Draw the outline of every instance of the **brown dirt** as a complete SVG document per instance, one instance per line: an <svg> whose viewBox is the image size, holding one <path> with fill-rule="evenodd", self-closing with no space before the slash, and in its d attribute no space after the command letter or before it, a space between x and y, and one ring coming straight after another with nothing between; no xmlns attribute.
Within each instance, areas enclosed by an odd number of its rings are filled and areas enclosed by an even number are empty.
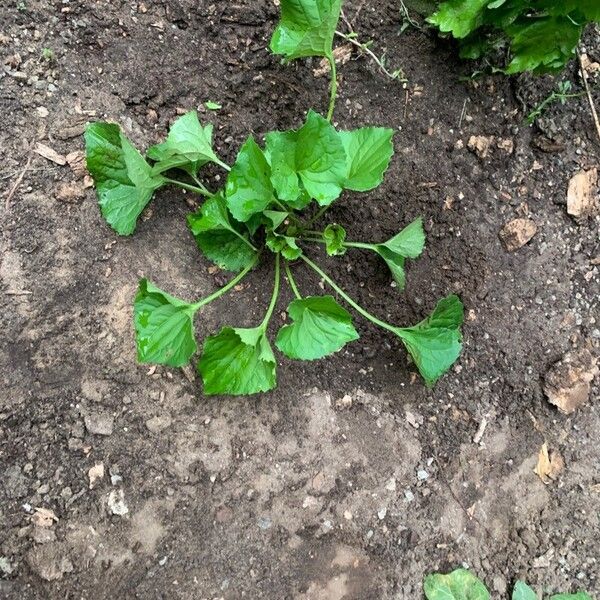
<svg viewBox="0 0 600 600"><path fill-rule="evenodd" d="M81 185L81 177L36 155L1 220L0 357L0 596L4 598L238 598L363 600L420 597L423 574L467 564L486 580L495 597L503 597L517 575L548 591L599 590L600 426L597 380L589 402L570 417L558 413L542 395L543 376L568 350L589 345L597 356L599 343L599 217L577 223L565 213L568 179L580 169L598 165L598 144L585 97L554 106L533 129L523 124L524 115L552 89L551 78L460 80L470 69L430 34L410 28L400 35L397 4L367 2L354 25L408 75L408 89L383 77L368 60L357 57L341 69L341 94L335 120L346 128L370 123L396 127L396 155L382 188L368 195L348 194L332 209L332 219L346 226L352 239L382 240L419 215L425 216L429 244L423 257L409 266L407 294L393 290L382 262L360 251L323 263L369 309L402 325L418 321L446 292L460 293L468 311L464 353L458 365L431 391L418 381L396 341L358 319L363 338L332 359L300 365L281 359L278 391L251 399L208 398L180 371L136 366L130 309L138 277L143 275L175 294L194 299L216 284L185 228L188 206L178 191L161 192L132 238L116 238L100 217L92 190L58 200L66 182ZM178 108L193 109L210 99L224 104L221 112L203 112L202 119L215 123L217 149L231 161L246 136L298 125L309 107L325 108L328 80L313 78L311 60L283 66L266 49L278 10L267 0L156 3L27 1L1 6L0 56L22 64L0 71L2 197L28 162L27 142L40 141L63 154L82 149L81 127L91 116L119 121L141 148L163 137ZM270 265L250 277L251 286L205 311L197 326L203 335L226 322L243 326L259 319L271 290L260 284ZM527 245L509 254L497 235L507 222L526 215L535 221L539 231ZM546 486L533 472L542 442L562 454L567 465L559 480ZM514 153L494 147L484 160L466 148L472 134L513 140ZM59 520L43 532L31 524L34 507L52 509ZM108 494L122 488L128 514L109 514ZM102 418L111 435L95 435L86 430L85 419ZM600 59L597 30L588 32L585 42L592 58ZM102 461L105 477L89 489L88 470ZM299 267L301 289L318 289L316 279ZM472 442L483 418L489 422L479 445ZM44 46L55 51L54 65L39 58ZM349 408L335 403L348 393L353 399ZM581 87L573 66L564 75ZM354 15L359 2L347 2L346 14Z"/></svg>

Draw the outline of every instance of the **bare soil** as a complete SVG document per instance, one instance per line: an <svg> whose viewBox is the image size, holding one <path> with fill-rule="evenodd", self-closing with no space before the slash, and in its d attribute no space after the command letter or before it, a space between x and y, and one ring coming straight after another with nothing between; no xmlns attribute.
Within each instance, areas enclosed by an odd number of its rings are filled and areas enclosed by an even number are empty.
<svg viewBox="0 0 600 600"><path fill-rule="evenodd" d="M432 391L421 385L398 342L358 317L362 337L334 358L309 364L280 360L278 390L256 398L207 398L184 371L136 365L132 328L132 301L140 275L175 294L192 299L214 289L222 279L199 254L184 223L192 199L175 190L159 193L132 238L117 238L100 217L93 190L83 188L83 174L34 155L8 207L1 206L0 369L0 597L9 599L64 598L207 598L375 600L420 598L423 574L466 564L485 580L495 598L505 598L517 576L546 591L600 590L600 410L597 380L587 404L565 417L543 397L544 376L569 350L589 347L596 356L600 345L599 217L576 222L566 212L566 190L573 173L598 165L599 149L586 96L553 106L533 128L524 124L525 115L556 85L552 78L469 77L474 66L458 62L449 44L411 26L402 33L397 1L347 2L346 13L359 33L394 67L403 67L409 84L388 80L366 58L355 55L341 70L336 123L348 128L368 124L394 127L396 154L382 188L370 194L346 194L331 211L331 218L346 227L352 240L382 240L422 214L429 234L425 256L409 265L407 293L393 289L384 264L374 256L356 250L335 261L313 254L370 310L401 325L417 322L448 292L459 293L468 311L463 357ZM214 123L217 149L231 162L248 134L298 126L309 108L326 109L328 78L314 78L315 60L284 66L266 50L279 11L270 0L152 2L26 0L0 4L0 56L7 62L0 74L0 178L3 201L28 162L30 145L40 141L63 155L82 149L82 131L88 119L119 121L141 149L161 139L179 111L200 108L202 121ZM247 280L249 285L203 312L197 328L202 337L225 323L243 326L258 322L268 301L270 264L266 263ZM509 253L498 236L506 222L528 216L538 227L532 241ZM543 441L565 458L564 472L547 486L533 473ZM482 158L467 147L473 135L511 141ZM590 29L583 42L591 59L600 60L599 30ZM319 290L317 279L298 266L301 289ZM105 473L90 489L88 470L101 462ZM58 521L41 522L38 508L52 509ZM574 64L562 75L583 89ZM220 186L218 170L208 170L208 186ZM224 105L218 112L204 110L207 99ZM53 50L54 60L41 59L43 47ZM479 443L473 441L484 420L488 423Z"/></svg>

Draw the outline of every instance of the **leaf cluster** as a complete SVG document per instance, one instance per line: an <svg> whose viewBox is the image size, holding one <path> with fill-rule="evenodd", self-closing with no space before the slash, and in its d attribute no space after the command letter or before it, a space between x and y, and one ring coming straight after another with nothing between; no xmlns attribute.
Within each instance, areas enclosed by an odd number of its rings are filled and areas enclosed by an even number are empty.
<svg viewBox="0 0 600 600"><path fill-rule="evenodd" d="M574 57L583 29L588 22L600 22L600 2L596 0L566 0L558 2L554 0L447 0L439 5L438 10L428 18L429 22L438 27L441 32L450 34L460 41L461 57L475 59L503 47L509 46L510 60L504 71L509 74L530 71L537 73L556 72L562 70L568 61Z"/></svg>
<svg viewBox="0 0 600 600"><path fill-rule="evenodd" d="M448 574L437 573L426 576L424 583L424 590L427 600L490 600L490 594L482 581L469 571L465 569L458 569ZM534 590L523 581L517 581L512 591L512 600L538 600L538 596ZM559 594L551 595L548 600L593 600L586 592L581 591L573 594Z"/></svg>
<svg viewBox="0 0 600 600"><path fill-rule="evenodd" d="M421 219L416 219L393 237L378 243L348 240L344 227L331 222L321 230L315 228L329 207L345 192L368 192L380 186L393 154L393 129L367 126L352 130L337 130L330 121L336 88L333 84L329 119L311 109L299 129L268 132L262 141L251 135L244 141L231 167L219 157L213 146L213 125L202 125L195 110L175 120L165 141L148 149L144 157L116 124L103 122L89 124L85 136L88 169L94 178L102 215L118 234L128 235L134 232L139 217L158 189L171 184L204 197L204 203L186 218L189 230L202 254L220 268L236 274L222 289L192 303L170 295L144 278L140 281L133 312L139 362L181 367L189 362L197 352L194 317L202 308L234 288L266 255L274 255L274 280L271 301L260 324L249 328L226 326L206 337L197 366L206 394L254 394L275 388L277 362L269 335L269 324L279 299L282 266L295 298L288 307L289 323L280 328L273 341L276 349L291 360L313 360L329 356L359 338L350 313L331 295L301 295L290 267L302 261L363 317L399 337L427 384L431 385L456 362L461 350L462 302L454 295L440 301L431 315L412 327L401 327L381 321L358 304L306 255L307 245L319 244L329 256L339 256L354 248L377 253L387 265L399 289L405 289L407 260L419 257L425 248L425 235ZM341 8L341 0L282 0L282 19L273 36L271 47L289 60L305 56L332 56L333 37ZM203 167L211 162L227 172L224 187L211 192L201 180Z"/></svg>

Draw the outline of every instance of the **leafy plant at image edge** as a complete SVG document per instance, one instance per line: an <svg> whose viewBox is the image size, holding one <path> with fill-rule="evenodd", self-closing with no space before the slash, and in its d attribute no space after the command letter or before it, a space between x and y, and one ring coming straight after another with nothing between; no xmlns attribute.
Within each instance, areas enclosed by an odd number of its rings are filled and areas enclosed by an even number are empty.
<svg viewBox="0 0 600 600"><path fill-rule="evenodd" d="M573 58L585 25L592 22L600 22L600 2L596 0L566 0L559 2L555 0L449 0L439 4L437 11L428 18L429 22L438 27L441 32L450 34L460 42L462 58L479 58L494 49L506 45L510 46L511 60L504 71L509 74L530 71L538 73L561 71L568 61Z"/></svg>
<svg viewBox="0 0 600 600"><path fill-rule="evenodd" d="M221 269L237 273L224 287L193 303L171 296L143 278L135 298L134 315L138 361L180 367L188 363L197 350L194 332L194 316L205 306L232 290L259 262L265 250L275 254L274 284L271 300L261 323L253 328L225 327L206 338L197 368L203 380L205 393L238 395L265 392L275 388L277 362L268 335L268 327L277 304L283 271L295 298L287 308L291 322L279 329L274 346L291 360L314 360L333 354L359 337L349 312L332 296L302 296L291 271L294 262L303 262L341 298L366 319L399 337L428 386L433 385L455 362L461 351L462 302L453 294L439 301L431 315L412 327L399 327L381 320L359 305L324 271L305 254L306 244L320 244L331 257L356 248L377 253L386 263L398 288L405 289L405 260L418 258L426 245L422 221L418 218L389 240L379 243L348 241L343 226L331 222L321 230L314 227L344 191L367 192L380 186L393 154L392 129L368 126L351 131L338 131L331 123L338 91L332 42L341 7L341 0L281 0L282 16L270 46L288 60L306 56L324 56L332 61L331 95L327 119L311 110L299 130L267 132L263 149L251 135L243 144L231 168L213 151L212 125L202 126L194 110L175 120L164 142L151 147L143 157L115 123L91 123L85 132L87 166L94 179L102 215L118 234L129 235L136 229L137 220L158 189L170 184L206 198L202 206L188 217L188 226L201 252ZM210 162L227 171L226 185L213 193L199 179L200 169Z"/></svg>
<svg viewBox="0 0 600 600"><path fill-rule="evenodd" d="M446 574L437 573L426 576L424 582L424 592L427 600L489 600L491 596L484 583L468 570L464 569L458 569ZM512 592L511 600L537 600L538 596L534 590L523 581L517 581ZM580 591L574 594L559 594L551 595L548 600L594 600L586 592Z"/></svg>

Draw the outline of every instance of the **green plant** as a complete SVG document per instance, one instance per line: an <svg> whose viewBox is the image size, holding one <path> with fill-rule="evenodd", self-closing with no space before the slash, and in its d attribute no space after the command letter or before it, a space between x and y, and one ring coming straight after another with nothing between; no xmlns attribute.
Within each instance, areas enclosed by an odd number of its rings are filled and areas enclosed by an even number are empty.
<svg viewBox="0 0 600 600"><path fill-rule="evenodd" d="M530 112L525 122L530 125L534 123L552 103L559 101L563 106L568 99L578 97L585 95L585 92L571 93L572 85L569 79L558 83L556 92L555 90L550 94Z"/></svg>
<svg viewBox="0 0 600 600"><path fill-rule="evenodd" d="M474 575L466 569L458 569L448 574L435 573L427 576L424 581L424 590L427 600L490 600L490 594L484 584ZM537 600L538 596L534 590L523 581L517 581L512 591L512 600ZM574 594L557 594L550 596L548 600L593 600L586 592L580 591Z"/></svg>
<svg viewBox="0 0 600 600"><path fill-rule="evenodd" d="M566 0L558 2L554 0L449 0L440 4L437 11L427 19L442 32L449 33L460 42L462 58L477 59L493 50L508 47L511 58L505 70L508 74L529 71L539 73L560 71L575 54L583 29L588 22L600 22L600 2L596 0Z"/></svg>
<svg viewBox="0 0 600 600"><path fill-rule="evenodd" d="M402 341L429 386L454 364L461 351L462 303L454 294L440 301L430 316L413 327L397 327L376 317L355 302L305 252L306 244L322 244L330 257L358 247L378 253L388 265L399 289L405 286L405 260L417 258L424 250L425 236L420 218L389 240L376 244L347 241L345 229L332 222L320 231L314 227L344 190L366 192L380 186L393 154L392 129L368 126L352 131L337 131L331 123L337 92L332 44L342 0L281 0L282 16L270 46L287 60L305 56L324 56L332 65L331 96L327 119L311 110L299 130L267 132L263 150L251 135L241 148L232 167L219 158L212 147L212 125L201 126L196 112L189 112L174 122L164 143L151 147L144 158L115 123L90 123L85 134L88 168L94 178L103 217L122 236L133 233L139 216L159 188L171 184L206 198L201 208L188 216L188 225L202 254L222 269L238 273L227 285L201 300L188 302L173 297L143 278L135 300L134 314L138 361L179 367L187 364L197 350L193 320L197 312L235 287L257 264L264 254L274 254L274 285L270 303L260 324L250 328L225 327L206 339L198 366L206 394L250 394L268 391L276 386L276 360L268 336L268 326L278 301L283 269L295 297L288 309L291 322L280 329L274 342L278 350L291 359L312 360L328 356L359 337L350 314L331 296L303 296L290 269L296 261L304 263L366 319L393 333ZM212 192L199 180L199 169L211 162L228 172L225 188Z"/></svg>

